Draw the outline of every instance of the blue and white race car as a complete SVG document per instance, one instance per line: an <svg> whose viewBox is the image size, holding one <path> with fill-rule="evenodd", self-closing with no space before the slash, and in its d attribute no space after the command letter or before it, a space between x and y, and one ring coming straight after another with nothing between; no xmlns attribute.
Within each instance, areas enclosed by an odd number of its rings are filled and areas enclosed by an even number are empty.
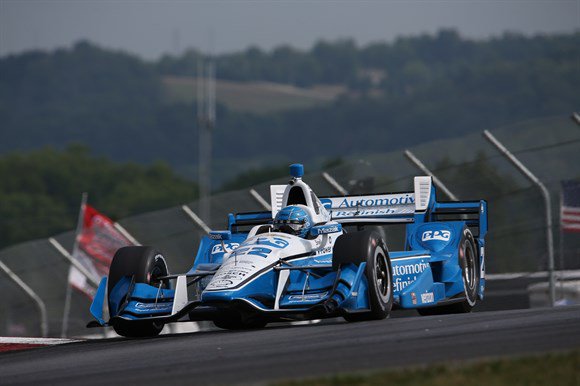
<svg viewBox="0 0 580 386"><path fill-rule="evenodd" d="M469 312L484 295L485 280L484 241L487 230L487 205L485 201L437 202L431 177L414 177L414 192L318 198L304 181L302 164L295 164L290 167L292 178L287 185L271 185L272 211L228 215L228 230L212 232L202 239L192 268L186 273L170 275L163 254L150 247L137 246L120 248L113 259L108 277L102 278L90 310L95 319L89 327L112 326L119 335L130 337L153 336L159 334L164 325L171 322L208 320L223 329L260 328L271 322L306 320L341 316L349 322L387 318L393 308L416 309L422 314ZM405 251L389 251L381 233L374 230L376 225L406 224Z"/></svg>

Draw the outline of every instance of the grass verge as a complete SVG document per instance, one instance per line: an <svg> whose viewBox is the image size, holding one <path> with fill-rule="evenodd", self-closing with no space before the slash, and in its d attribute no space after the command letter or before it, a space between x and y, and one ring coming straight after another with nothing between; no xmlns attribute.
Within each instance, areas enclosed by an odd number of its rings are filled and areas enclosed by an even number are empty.
<svg viewBox="0 0 580 386"><path fill-rule="evenodd" d="M542 385L567 386L580 386L580 349L569 352L548 354L515 358L508 358L465 363L455 363L443 365L436 365L419 368L354 374L344 374L321 378L286 381L272 384L278 386L292 386L297 385L316 386L339 385L376 385L419 386L423 385L436 386L463 386L467 385L504 386L538 386Z"/></svg>

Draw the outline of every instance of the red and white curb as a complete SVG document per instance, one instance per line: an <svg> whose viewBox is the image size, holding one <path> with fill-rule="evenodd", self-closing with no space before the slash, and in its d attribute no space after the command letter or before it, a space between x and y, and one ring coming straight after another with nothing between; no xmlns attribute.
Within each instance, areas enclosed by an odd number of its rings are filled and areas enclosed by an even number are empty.
<svg viewBox="0 0 580 386"><path fill-rule="evenodd" d="M29 338L7 337L0 337L0 352L14 351L19 350L23 350L41 347L63 344L75 342L79 342L79 340L67 339L45 338Z"/></svg>

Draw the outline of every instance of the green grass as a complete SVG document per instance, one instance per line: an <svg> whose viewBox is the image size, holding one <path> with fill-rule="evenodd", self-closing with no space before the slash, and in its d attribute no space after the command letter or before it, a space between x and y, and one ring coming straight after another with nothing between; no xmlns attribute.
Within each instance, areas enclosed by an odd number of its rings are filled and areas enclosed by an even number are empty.
<svg viewBox="0 0 580 386"><path fill-rule="evenodd" d="M216 92L217 102L223 104L232 110L264 114L286 110L309 108L331 103L338 95L346 90L341 86L319 86L308 89L279 84L263 82L237 82L216 80ZM196 79L188 77L164 77L163 82L165 93L165 99L167 103L184 102L190 103L194 101L196 96Z"/></svg>
<svg viewBox="0 0 580 386"><path fill-rule="evenodd" d="M463 363L455 363L444 365L435 365L421 368L383 371L370 373L350 374L344 374L323 378L280 382L273 385L280 386L302 385L313 386L342 385L376 385L419 386L423 385L436 386L464 386L468 385L495 386L580 386L580 350L571 352L547 354L527 357L502 359Z"/></svg>

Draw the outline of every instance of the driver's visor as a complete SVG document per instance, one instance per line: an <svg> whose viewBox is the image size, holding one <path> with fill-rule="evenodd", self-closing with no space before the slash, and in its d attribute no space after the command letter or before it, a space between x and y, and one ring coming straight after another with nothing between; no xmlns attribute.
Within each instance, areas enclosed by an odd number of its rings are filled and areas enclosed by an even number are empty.
<svg viewBox="0 0 580 386"><path fill-rule="evenodd" d="M288 226L292 229L296 231L301 229L306 221L303 219L301 220L277 220L274 225L279 225L277 226L284 225Z"/></svg>

